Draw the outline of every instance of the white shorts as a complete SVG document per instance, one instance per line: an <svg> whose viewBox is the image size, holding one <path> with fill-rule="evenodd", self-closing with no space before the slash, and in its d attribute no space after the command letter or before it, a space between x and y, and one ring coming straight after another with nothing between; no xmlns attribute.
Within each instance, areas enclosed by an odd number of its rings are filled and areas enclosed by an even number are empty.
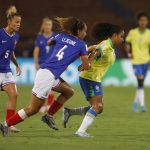
<svg viewBox="0 0 150 150"><path fill-rule="evenodd" d="M4 86L8 85L9 84L16 83L14 78L11 72L7 72L9 73L0 73L0 90L2 90Z"/></svg>
<svg viewBox="0 0 150 150"><path fill-rule="evenodd" d="M34 86L32 90L32 94L41 99L46 100L52 89L52 88L56 88L58 85L59 87L60 81L59 79L56 80L53 74L47 69L39 69L37 72L34 83Z"/></svg>

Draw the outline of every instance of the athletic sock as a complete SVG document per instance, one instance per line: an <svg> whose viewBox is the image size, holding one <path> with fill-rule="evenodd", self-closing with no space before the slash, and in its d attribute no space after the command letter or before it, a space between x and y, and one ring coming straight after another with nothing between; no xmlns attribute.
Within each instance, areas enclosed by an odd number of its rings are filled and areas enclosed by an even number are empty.
<svg viewBox="0 0 150 150"><path fill-rule="evenodd" d="M54 99L54 92L51 92L48 97L48 99L47 104L50 105L53 103Z"/></svg>
<svg viewBox="0 0 150 150"><path fill-rule="evenodd" d="M144 106L145 106L145 101L144 98L145 100L144 96L145 98L144 93L144 88L139 88L138 91L138 97L139 103L141 107Z"/></svg>
<svg viewBox="0 0 150 150"><path fill-rule="evenodd" d="M89 125L90 127L91 125L94 121L94 120L97 115L97 114L91 107L86 114L79 129L78 128L78 132L84 132L88 129Z"/></svg>
<svg viewBox="0 0 150 150"><path fill-rule="evenodd" d="M139 102L138 97L138 90L137 88L135 95L134 102L138 103Z"/></svg>
<svg viewBox="0 0 150 150"><path fill-rule="evenodd" d="M25 120L28 116L27 116L25 111L23 110L25 109L22 109L17 112L17 113L7 120L6 119L5 125L7 125L9 127L13 125L15 125Z"/></svg>
<svg viewBox="0 0 150 150"><path fill-rule="evenodd" d="M10 118L16 113L14 109L7 109L6 112L6 120L8 120Z"/></svg>
<svg viewBox="0 0 150 150"><path fill-rule="evenodd" d="M58 101L54 101L51 105L51 106L48 111L48 114L52 116L64 105L62 103L61 105Z"/></svg>
<svg viewBox="0 0 150 150"><path fill-rule="evenodd" d="M90 106L86 107L80 107L72 109L67 109L69 110L69 114L72 115L85 115L90 108Z"/></svg>

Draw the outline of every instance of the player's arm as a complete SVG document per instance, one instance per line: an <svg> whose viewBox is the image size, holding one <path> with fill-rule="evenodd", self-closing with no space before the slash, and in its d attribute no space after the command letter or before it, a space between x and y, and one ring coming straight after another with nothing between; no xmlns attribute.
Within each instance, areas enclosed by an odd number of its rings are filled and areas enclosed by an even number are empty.
<svg viewBox="0 0 150 150"><path fill-rule="evenodd" d="M126 53L128 57L128 58L132 58L133 56L132 57L131 44L129 43L125 43L125 48L124 48Z"/></svg>
<svg viewBox="0 0 150 150"><path fill-rule="evenodd" d="M97 46L98 45L93 45L88 47L88 51L89 53L95 51Z"/></svg>
<svg viewBox="0 0 150 150"><path fill-rule="evenodd" d="M36 46L34 49L33 54L35 66L35 67L37 71L40 67L39 62L38 64L39 56L39 51L40 53L39 47Z"/></svg>
<svg viewBox="0 0 150 150"><path fill-rule="evenodd" d="M47 42L49 46L55 45L56 44L56 40L52 39L49 39L51 40L47 40L49 41Z"/></svg>
<svg viewBox="0 0 150 150"><path fill-rule="evenodd" d="M14 52L13 51L11 59L14 64L16 67L16 73L18 77L21 73L21 70L19 66Z"/></svg>
<svg viewBox="0 0 150 150"><path fill-rule="evenodd" d="M86 55L82 55L81 58L82 63L78 68L79 71L87 70L90 69L91 65L88 59L88 56Z"/></svg>

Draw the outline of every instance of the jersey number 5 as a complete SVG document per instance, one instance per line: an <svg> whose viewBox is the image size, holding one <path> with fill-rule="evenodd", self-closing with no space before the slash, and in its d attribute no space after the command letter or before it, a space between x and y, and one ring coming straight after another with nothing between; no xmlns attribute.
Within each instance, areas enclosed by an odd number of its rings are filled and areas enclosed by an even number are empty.
<svg viewBox="0 0 150 150"><path fill-rule="evenodd" d="M9 52L11 51L7 50L5 54L5 58L7 59L9 55Z"/></svg>
<svg viewBox="0 0 150 150"><path fill-rule="evenodd" d="M57 52L56 56L58 59L58 61L62 60L64 55L64 50L69 46L65 45L58 51L58 54Z"/></svg>

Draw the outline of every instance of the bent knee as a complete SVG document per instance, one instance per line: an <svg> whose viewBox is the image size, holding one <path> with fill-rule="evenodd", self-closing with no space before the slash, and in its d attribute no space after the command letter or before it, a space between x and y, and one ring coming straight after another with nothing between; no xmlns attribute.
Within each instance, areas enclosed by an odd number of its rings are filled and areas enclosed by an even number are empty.
<svg viewBox="0 0 150 150"><path fill-rule="evenodd" d="M75 89L71 88L64 94L69 98L72 97L74 94L74 90Z"/></svg>

